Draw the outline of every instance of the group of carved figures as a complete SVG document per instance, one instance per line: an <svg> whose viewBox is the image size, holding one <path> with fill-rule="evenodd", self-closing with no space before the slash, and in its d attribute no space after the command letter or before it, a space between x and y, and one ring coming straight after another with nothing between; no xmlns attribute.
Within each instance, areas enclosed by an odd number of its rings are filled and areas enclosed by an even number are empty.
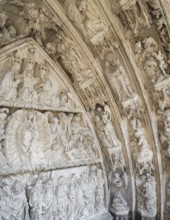
<svg viewBox="0 0 170 220"><path fill-rule="evenodd" d="M30 58L24 60L24 63L21 58L14 55L11 59L11 66L2 71L1 80L0 96L0 100L8 103L15 102L16 105L26 104L32 106L41 106L43 107L74 108L74 102L70 95L68 91L54 91L52 82L49 78L49 74L46 65L39 65L38 75L37 72L37 63Z"/></svg>
<svg viewBox="0 0 170 220"><path fill-rule="evenodd" d="M42 113L37 111L22 110L18 110L9 116L9 109L5 108L1 108L0 111L0 148L1 146L0 156L1 158L0 163L2 167L7 166L14 163L17 167L21 163L22 165L49 164L59 161L63 161L74 160L94 159L98 157L98 155L94 138L92 132L84 122L81 114L59 113L58 116L53 115L52 112L46 112Z"/></svg>
<svg viewBox="0 0 170 220"><path fill-rule="evenodd" d="M67 220L86 219L87 216L91 216L97 212L101 212L105 210L104 205L104 181L103 177L102 170L92 165L89 172L87 169L81 172L78 178L75 173L72 173L68 176L60 175L55 178L55 174L58 171L46 172L38 174L25 174L25 176L17 176L5 177L1 179L0 190L0 218L3 220L15 220L13 219L22 220L37 220L41 219L48 220Z"/></svg>

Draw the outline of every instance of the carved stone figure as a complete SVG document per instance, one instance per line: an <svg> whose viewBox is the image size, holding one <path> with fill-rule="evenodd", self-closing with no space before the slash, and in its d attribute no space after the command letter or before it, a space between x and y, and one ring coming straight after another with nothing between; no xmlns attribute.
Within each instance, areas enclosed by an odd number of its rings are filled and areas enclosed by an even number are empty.
<svg viewBox="0 0 170 220"><path fill-rule="evenodd" d="M141 213L141 216L146 217L152 217L152 218L156 216L157 212L157 208L156 199L157 201L156 192L156 184L155 177L151 176L150 174L146 174L146 177L143 183L137 186L138 188L137 205L139 213Z"/></svg>
<svg viewBox="0 0 170 220"><path fill-rule="evenodd" d="M1 195L0 198L0 215L2 219L11 219L12 217L12 211L13 205L12 207L11 192L11 183L9 178L4 178L1 180L0 195Z"/></svg>
<svg viewBox="0 0 170 220"><path fill-rule="evenodd" d="M94 197L95 195L91 195L91 191L89 191L89 179L88 174L87 172L83 172L81 175L80 182L80 187L82 191L83 195L84 207L83 212L83 216L87 216L92 214L91 212L90 214L91 208L91 198L92 196ZM93 188L92 189L93 191Z"/></svg>
<svg viewBox="0 0 170 220"><path fill-rule="evenodd" d="M69 198L68 205L68 220L73 220L82 216L82 214L84 206L83 199L80 194L80 188L78 183L78 179L77 179L75 174L71 174L70 179L69 177L68 192L68 200Z"/></svg>
<svg viewBox="0 0 170 220"><path fill-rule="evenodd" d="M13 42L11 41L15 40L16 36L16 30L14 26L12 25L10 20L9 20L7 15L5 11L1 11L3 12L0 12L0 41L1 39L0 46L1 46L8 43Z"/></svg>
<svg viewBox="0 0 170 220"><path fill-rule="evenodd" d="M108 175L108 179L111 186L112 185L115 187L120 188L125 187L126 190L128 186L128 177L126 172L125 172L121 174L117 172L113 173L113 171L111 170Z"/></svg>
<svg viewBox="0 0 170 220"><path fill-rule="evenodd" d="M41 65L40 68L40 77L39 82L35 85L37 93L38 93L38 97L39 103L49 106L51 106L53 104L53 100L52 97L53 99L52 88L52 84L50 80L49 80L47 75L48 73L47 74L47 69L45 65Z"/></svg>
<svg viewBox="0 0 170 220"><path fill-rule="evenodd" d="M135 33L133 34L138 34L139 29L145 27L149 27L149 21L147 13L144 5L143 2L136 0L134 0L130 2L127 0L120 0L121 9L122 11L120 16L123 20L123 24L128 24L129 28ZM122 14L123 12L123 16Z"/></svg>
<svg viewBox="0 0 170 220"><path fill-rule="evenodd" d="M21 75L20 77L19 73L21 66L22 62L21 59L15 56L14 55L11 59L11 67L5 70L4 70L3 74L3 78L1 82L0 95L5 101L15 101L17 97L18 93L17 89L18 85L21 81Z"/></svg>
<svg viewBox="0 0 170 220"><path fill-rule="evenodd" d="M39 80L34 77L34 68L35 62L29 59L26 62L27 65L25 71L23 73L23 83L22 87L19 92L19 96L20 100L24 101L24 103L26 99L28 103L36 103L38 100L38 96L34 86L37 82Z"/></svg>
<svg viewBox="0 0 170 220"><path fill-rule="evenodd" d="M11 200L13 204L12 205L13 210L12 211L12 215L11 219L22 219L29 220L28 207L27 199L26 197L26 193L24 187L20 181L15 180L17 181L14 184L12 191Z"/></svg>
<svg viewBox="0 0 170 220"><path fill-rule="evenodd" d="M10 109L5 108L1 108L0 111L0 163L3 167L7 162L6 157L5 158L6 150L5 142L6 136L6 128L8 120L7 121L9 110Z"/></svg>
<svg viewBox="0 0 170 220"><path fill-rule="evenodd" d="M44 115L38 111L18 110L13 114L11 119L8 125L9 127L7 134L7 155L12 166L13 162L17 166L21 163L26 165L27 167L30 163L33 165L41 163L45 162L44 161L45 152L47 156L51 146L51 138L50 129L47 121Z"/></svg>
<svg viewBox="0 0 170 220"><path fill-rule="evenodd" d="M143 127L139 119L134 118L132 121L132 123L134 131L134 135L137 139L138 143L139 148L140 147L139 151L138 149L135 155L134 153L134 158L136 158L136 164L138 172L141 174L144 172L148 172L151 173L151 172L154 168L152 162L153 157L153 153L151 149L150 150L150 146L147 141L145 136L145 132Z"/></svg>
<svg viewBox="0 0 170 220"><path fill-rule="evenodd" d="M28 188L28 193L27 191L29 201L29 205L30 209L29 208L30 216L30 220L41 219L42 219L42 205L43 193L42 189L43 190L42 182L40 178L36 175L34 177L34 181L35 181L34 185L33 185Z"/></svg>
<svg viewBox="0 0 170 220"><path fill-rule="evenodd" d="M57 181L56 193L57 205L56 210L57 214L55 215L57 215L59 219L63 220L67 219L67 209L68 205L67 194L67 189L65 183L66 180L65 180L64 176L60 176Z"/></svg>
<svg viewBox="0 0 170 220"><path fill-rule="evenodd" d="M93 45L98 45L102 44L108 32L108 27L101 19L97 13L95 8L91 3L89 0L80 0L79 3L78 8L81 13L83 18L83 22L85 25L85 30L86 28L88 38Z"/></svg>
<svg viewBox="0 0 170 220"><path fill-rule="evenodd" d="M170 110L168 109L163 113L163 117L162 117L164 121L163 120L164 124L164 129L162 133L161 131L161 141L162 143L167 142L167 146L166 148L168 149L166 149L169 154L170 154Z"/></svg>
<svg viewBox="0 0 170 220"><path fill-rule="evenodd" d="M129 211L129 209L128 205L126 201L123 197L119 191L115 193L113 198L112 203L111 212L112 212L117 215L128 215Z"/></svg>
<svg viewBox="0 0 170 220"><path fill-rule="evenodd" d="M100 212L104 209L104 187L103 189L104 185L104 180L102 174L102 170L100 169L97 170L97 175L96 180L97 178L96 182L97 180L96 195L96 202L95 207L96 205L96 210Z"/></svg>
<svg viewBox="0 0 170 220"><path fill-rule="evenodd" d="M166 208L169 213L170 211L170 182L168 182L166 188Z"/></svg>
<svg viewBox="0 0 170 220"><path fill-rule="evenodd" d="M58 34L59 39L61 39L60 43L58 45L58 52L61 54L62 62L66 70L70 72L78 83L81 88L84 89L92 84L95 80L95 78L92 72L87 66L84 61L81 55L81 53L78 49L74 42L62 33Z"/></svg>
<svg viewBox="0 0 170 220"><path fill-rule="evenodd" d="M108 80L111 85L113 90L117 96L120 102L126 101L127 99L132 98L135 94L132 90L131 86L130 86L128 78L126 75L125 71L123 67L120 63L120 61L116 58L115 58L112 64L108 61L105 62L105 73Z"/></svg>
<svg viewBox="0 0 170 220"><path fill-rule="evenodd" d="M47 180L46 181L43 185L43 190L42 207L42 219L45 220L50 219L54 217L55 199L56 201L54 190L53 184L51 178Z"/></svg>

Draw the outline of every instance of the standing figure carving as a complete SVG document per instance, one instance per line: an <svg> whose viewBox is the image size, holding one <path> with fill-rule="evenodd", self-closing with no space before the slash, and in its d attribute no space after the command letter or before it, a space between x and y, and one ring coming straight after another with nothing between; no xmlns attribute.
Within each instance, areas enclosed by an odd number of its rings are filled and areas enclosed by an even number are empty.
<svg viewBox="0 0 170 220"><path fill-rule="evenodd" d="M22 62L21 58L17 57L18 56L13 56L11 59L11 67L5 70L4 70L3 74L3 78L1 82L0 95L1 99L2 98L6 101L15 101L17 99L18 93L18 86L21 81L21 75L19 74Z"/></svg>
<svg viewBox="0 0 170 220"><path fill-rule="evenodd" d="M41 220L42 218L42 207L43 191L43 187L41 179L37 176L39 175L34 175L34 181L33 185L29 186L27 191L29 203L30 220Z"/></svg>
<svg viewBox="0 0 170 220"><path fill-rule="evenodd" d="M104 208L104 179L102 174L102 170L100 169L98 169L97 172L97 182L96 186L97 184L96 188L97 186L96 191L96 204L95 202L96 210L97 212L101 212Z"/></svg>
<svg viewBox="0 0 170 220"><path fill-rule="evenodd" d="M26 61L26 67L23 73L23 78L22 87L19 92L19 96L20 100L24 102L27 101L29 103L36 103L38 100L38 96L36 91L34 87L35 87L35 85L38 81L38 79L34 77L34 68L35 62L30 59L29 59L27 60Z"/></svg>
<svg viewBox="0 0 170 220"><path fill-rule="evenodd" d="M67 193L66 180L64 176L60 176L57 181L56 194L56 198L57 202L56 207L56 217L58 217L58 219L63 220L67 219L67 212L68 204Z"/></svg>
<svg viewBox="0 0 170 220"><path fill-rule="evenodd" d="M38 93L38 97L39 103L49 106L53 104L53 102L52 95L53 97L52 90L52 84L47 75L47 69L45 65L41 65L40 68L40 78L37 84L35 85L37 93Z"/></svg>
<svg viewBox="0 0 170 220"><path fill-rule="evenodd" d="M135 93L133 92L131 87L127 76L124 68L120 63L120 61L116 58L115 58L112 64L108 61L105 62L105 73L108 80L111 85L113 90L117 96L120 102L126 101L126 100L134 97Z"/></svg>
<svg viewBox="0 0 170 220"><path fill-rule="evenodd" d="M11 219L15 220L15 219L19 220L26 219L24 220L29 220L28 205L26 195L25 189L23 185L21 184L24 184L19 182L21 181L17 180L16 180L12 189L12 193L11 198L13 211L12 209L12 217Z"/></svg>

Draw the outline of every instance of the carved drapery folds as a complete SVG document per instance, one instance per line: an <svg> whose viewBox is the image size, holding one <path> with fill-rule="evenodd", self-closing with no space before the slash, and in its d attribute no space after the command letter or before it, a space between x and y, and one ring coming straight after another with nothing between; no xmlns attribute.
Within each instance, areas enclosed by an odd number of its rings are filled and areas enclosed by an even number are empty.
<svg viewBox="0 0 170 220"><path fill-rule="evenodd" d="M0 215L2 219L28 219L32 220L39 219L60 219L64 220L85 219L94 214L105 210L104 205L104 182L102 170L94 165L90 167L84 166L83 167L66 170L42 172L30 174L26 174L8 177L1 177L0 192L1 196L0 203Z"/></svg>
<svg viewBox="0 0 170 220"><path fill-rule="evenodd" d="M47 219L51 216L65 220L88 219L91 215L99 213L105 205L103 198L107 200L107 194L102 190L107 187L105 173L108 177L110 193L110 202L107 206L118 219L126 219L132 214L133 220L135 209L142 219L152 220L156 218L163 219L163 209L168 217L169 212L169 183L170 153L169 124L170 90L169 85L170 43L165 14L161 7L161 0L111 0L107 1L75 0L51 0L47 1L3 0L0 3L0 47L4 47L0 57L0 173L9 177L2 178L2 184L0 188L0 208L4 219L19 218L24 215L25 220L29 217L33 219L40 218ZM73 169L69 177L65 175L66 167L77 167L84 166L88 164L97 164L98 169L92 168L89 173L81 176ZM20 186L19 182L12 180L11 173L19 179L19 174L23 177L31 175L31 183ZM55 187L53 175L48 170L59 171L58 168L63 168L62 172L56 178L57 182ZM39 195L41 202L41 209L34 197ZM11 215L11 205L15 199L16 207ZM42 171L47 171L49 178L43 179ZM96 196L90 199L89 193ZM40 172L33 177L33 172ZM107 172L100 170L105 167ZM79 202L79 196L84 198ZM80 195L76 195L80 188ZM92 129L96 130L97 137ZM165 173L162 172L162 163ZM102 146L101 151L98 144ZM167 196L162 195L167 192Z"/></svg>
<svg viewBox="0 0 170 220"><path fill-rule="evenodd" d="M0 108L0 174L0 193L1 197L0 202L0 218L5 219L64 219L62 220L86 219L93 215L101 213L106 213L105 204L106 195L105 188L105 184L97 140L77 98L73 89L66 80L61 80L62 74L59 68L54 67L49 59L41 50L33 40L27 39L26 43L22 41L17 42L20 48L16 50L15 46L7 50L5 58L1 59L1 74L0 105L5 107ZM90 164L98 164L89 167ZM63 170L57 171L58 167ZM65 169L70 166L69 170Z"/></svg>

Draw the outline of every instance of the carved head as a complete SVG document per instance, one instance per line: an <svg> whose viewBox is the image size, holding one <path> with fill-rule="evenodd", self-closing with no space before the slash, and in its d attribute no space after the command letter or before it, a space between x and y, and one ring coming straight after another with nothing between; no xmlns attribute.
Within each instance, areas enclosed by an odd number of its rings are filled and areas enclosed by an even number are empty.
<svg viewBox="0 0 170 220"><path fill-rule="evenodd" d="M114 58L113 63L114 66L119 66L120 64L120 62L118 58Z"/></svg>
<svg viewBox="0 0 170 220"><path fill-rule="evenodd" d="M18 194L22 192L23 188L23 187L20 181L16 181L14 186L13 191L15 194Z"/></svg>
<svg viewBox="0 0 170 220"><path fill-rule="evenodd" d="M80 12L82 12L86 11L87 7L87 5L86 1L82 0L79 5L78 8Z"/></svg>
<svg viewBox="0 0 170 220"><path fill-rule="evenodd" d="M61 92L59 96L60 98L60 102L63 103L67 103L68 101L68 96L66 92Z"/></svg>
<svg viewBox="0 0 170 220"><path fill-rule="evenodd" d="M27 66L27 70L32 71L34 67L35 63L32 59L25 59L25 62Z"/></svg>
<svg viewBox="0 0 170 220"><path fill-rule="evenodd" d="M102 177L102 169L98 169L97 173L97 177Z"/></svg>
<svg viewBox="0 0 170 220"><path fill-rule="evenodd" d="M64 185L65 181L65 180L64 176L60 176L57 181L58 183L58 185Z"/></svg>
<svg viewBox="0 0 170 220"><path fill-rule="evenodd" d="M40 77L43 81L44 80L47 78L47 74L48 70L45 65L41 65L40 68Z"/></svg>
<svg viewBox="0 0 170 220"><path fill-rule="evenodd" d="M137 54L141 53L142 49L142 46L141 41L138 41L135 45L135 53L139 53Z"/></svg>
<svg viewBox="0 0 170 220"><path fill-rule="evenodd" d="M12 70L14 73L18 73L20 70L22 62L22 59L20 57L14 56L12 58L11 56Z"/></svg>

